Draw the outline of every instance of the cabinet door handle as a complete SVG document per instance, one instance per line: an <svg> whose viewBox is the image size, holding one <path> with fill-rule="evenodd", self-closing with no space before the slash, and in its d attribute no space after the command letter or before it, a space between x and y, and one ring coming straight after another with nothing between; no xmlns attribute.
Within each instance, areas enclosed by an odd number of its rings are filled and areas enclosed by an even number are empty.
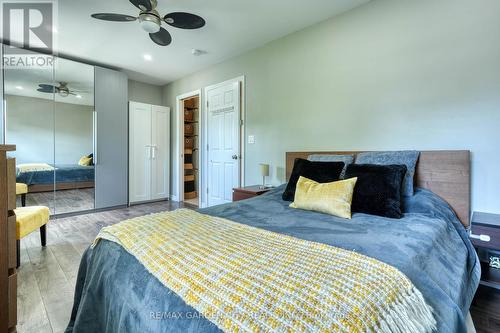
<svg viewBox="0 0 500 333"><path fill-rule="evenodd" d="M96 165L99 163L98 158L98 153L97 134L97 113L94 109L93 114L93 164Z"/></svg>

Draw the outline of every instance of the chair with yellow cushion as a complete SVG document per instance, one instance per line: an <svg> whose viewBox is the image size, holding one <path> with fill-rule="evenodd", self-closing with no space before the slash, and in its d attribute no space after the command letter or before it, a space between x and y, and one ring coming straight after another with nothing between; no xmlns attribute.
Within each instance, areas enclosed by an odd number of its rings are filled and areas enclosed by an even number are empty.
<svg viewBox="0 0 500 333"><path fill-rule="evenodd" d="M41 244L44 248L46 245L46 225L49 220L49 208L42 206L30 206L28 207L22 207L15 209L16 221L17 252L17 267L21 266L20 265L20 240L34 231L38 229L40 230Z"/></svg>
<svg viewBox="0 0 500 333"><path fill-rule="evenodd" d="M16 196L19 195L21 195L21 203L22 207L25 207L26 205L26 195L28 192L28 187L26 184L22 183L16 183Z"/></svg>

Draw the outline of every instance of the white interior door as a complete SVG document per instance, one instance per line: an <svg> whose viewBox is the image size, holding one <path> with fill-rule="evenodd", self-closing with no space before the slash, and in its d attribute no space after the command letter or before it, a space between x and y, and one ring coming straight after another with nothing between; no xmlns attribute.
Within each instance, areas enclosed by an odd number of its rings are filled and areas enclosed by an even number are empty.
<svg viewBox="0 0 500 333"><path fill-rule="evenodd" d="M222 86L207 90L207 136L208 152L207 159L208 163L207 178L208 187L207 202L208 206L218 205L232 201L232 189L239 186L240 182L240 86L239 82L235 81Z"/></svg>
<svg viewBox="0 0 500 333"><path fill-rule="evenodd" d="M169 142L170 132L170 109L167 107L156 106L152 105L152 112L151 124L152 132L152 145L151 186L151 199L164 199L168 197L169 193L169 182L170 146Z"/></svg>
<svg viewBox="0 0 500 333"><path fill-rule="evenodd" d="M152 157L151 140L151 126L152 118L151 105L134 102L130 102L129 107L129 197L129 203L150 200L151 194L151 161Z"/></svg>

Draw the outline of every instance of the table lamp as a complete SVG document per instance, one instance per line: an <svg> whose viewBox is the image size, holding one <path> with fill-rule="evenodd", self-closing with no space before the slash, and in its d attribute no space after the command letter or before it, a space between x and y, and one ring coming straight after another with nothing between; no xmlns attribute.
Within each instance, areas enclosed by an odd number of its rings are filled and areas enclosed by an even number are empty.
<svg viewBox="0 0 500 333"><path fill-rule="evenodd" d="M265 177L268 176L269 176L269 164L260 164L260 171L262 178L263 176L263 181L262 186L260 186L261 189L265 189L266 188L265 183Z"/></svg>

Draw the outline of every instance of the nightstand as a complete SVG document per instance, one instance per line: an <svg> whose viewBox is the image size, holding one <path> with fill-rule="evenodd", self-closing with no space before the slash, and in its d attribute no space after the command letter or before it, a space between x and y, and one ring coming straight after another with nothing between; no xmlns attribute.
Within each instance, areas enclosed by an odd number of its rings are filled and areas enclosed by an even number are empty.
<svg viewBox="0 0 500 333"><path fill-rule="evenodd" d="M233 202L247 199L255 197L263 194L266 193L272 189L271 187L267 187L263 189L258 185L254 185L256 186L251 186L236 188L233 189Z"/></svg>
<svg viewBox="0 0 500 333"><path fill-rule="evenodd" d="M489 236L489 241L475 238L471 238L472 243L476 250L481 263L481 268L482 272L480 284L486 286L500 290L500 267L497 268L491 267L490 263L498 263L495 265L500 265L500 215L480 213L474 213L471 225L471 233L477 236L482 235Z"/></svg>

